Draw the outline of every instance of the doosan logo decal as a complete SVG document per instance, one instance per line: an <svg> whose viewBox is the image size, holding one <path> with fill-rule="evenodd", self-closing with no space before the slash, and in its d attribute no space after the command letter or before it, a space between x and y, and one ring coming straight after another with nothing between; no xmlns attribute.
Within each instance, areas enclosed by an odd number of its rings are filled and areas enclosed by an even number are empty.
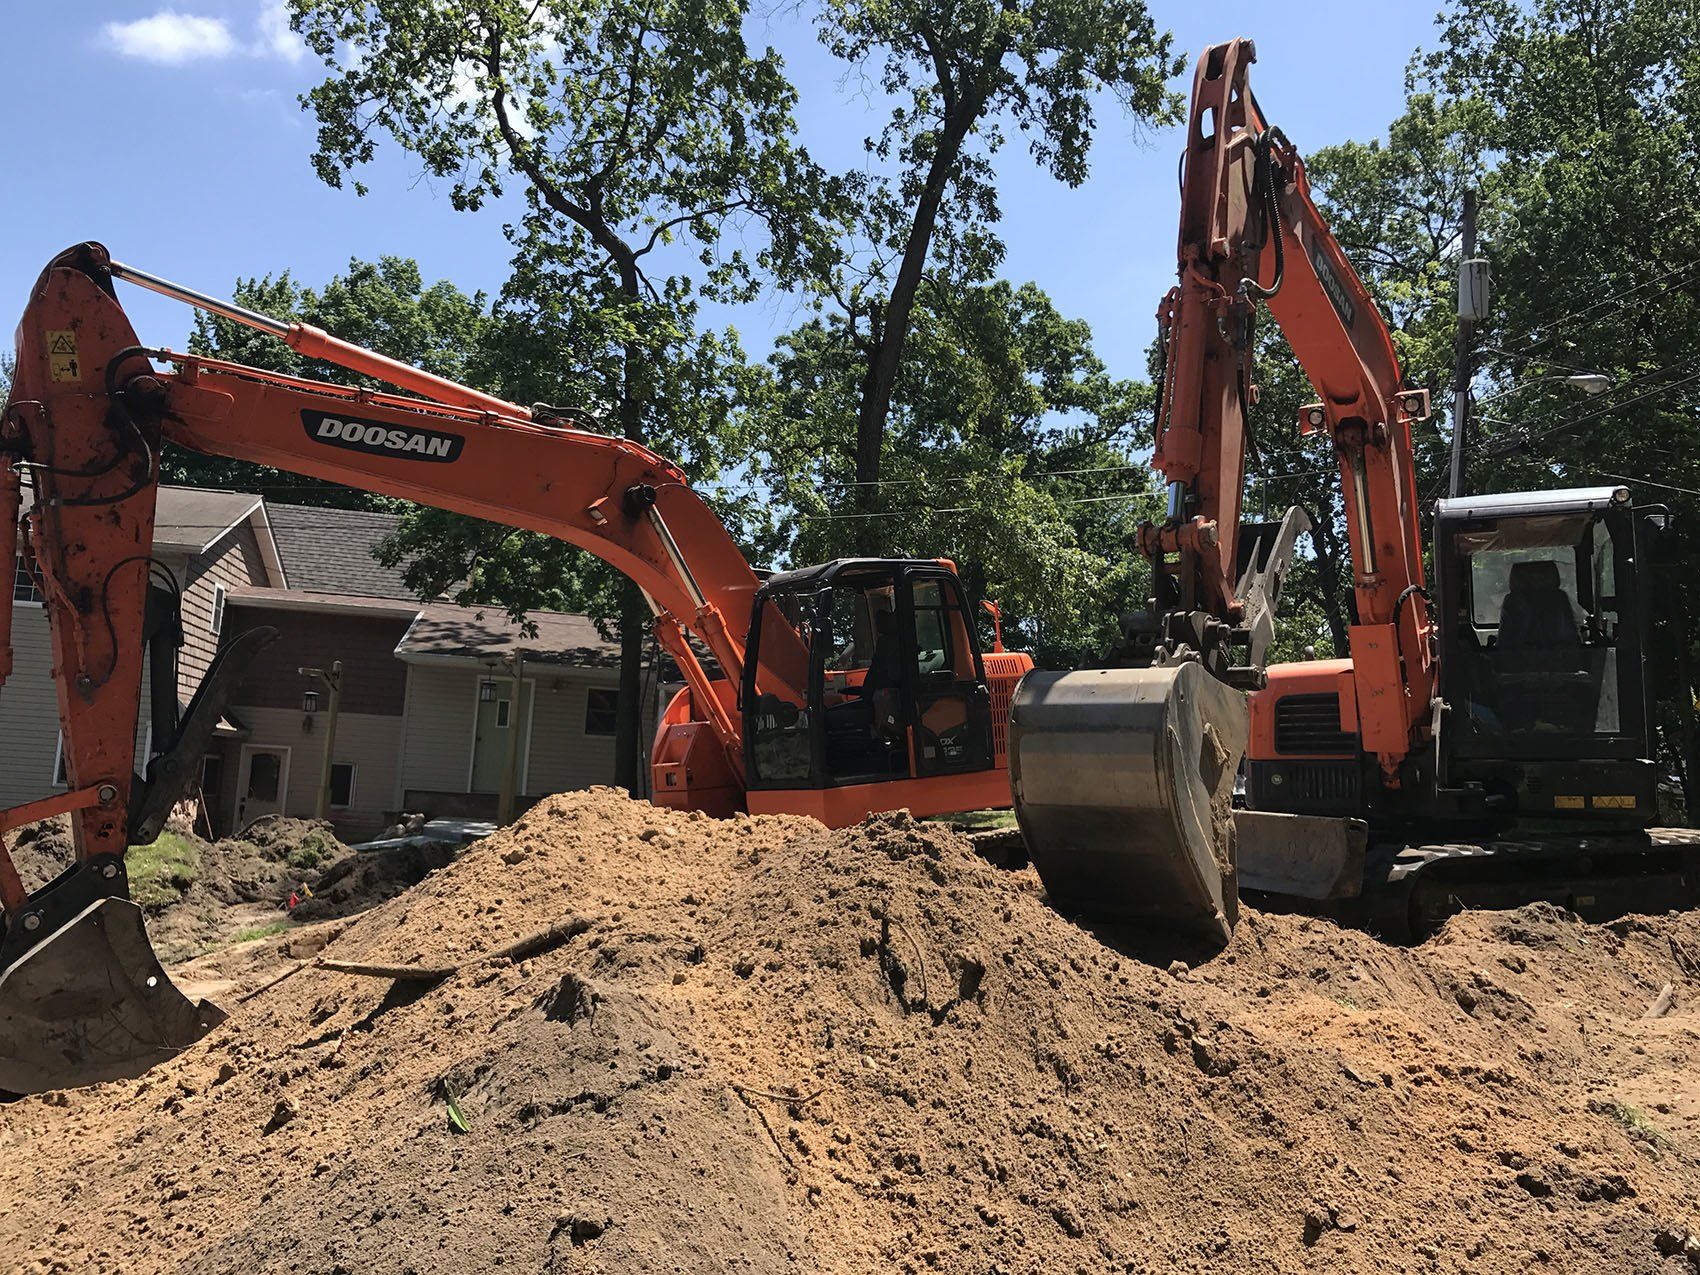
<svg viewBox="0 0 1700 1275"><path fill-rule="evenodd" d="M321 443L374 455L392 455L400 458L445 463L458 459L465 441L460 436L427 429L381 422L366 421L314 411L303 411L302 417L307 436Z"/></svg>

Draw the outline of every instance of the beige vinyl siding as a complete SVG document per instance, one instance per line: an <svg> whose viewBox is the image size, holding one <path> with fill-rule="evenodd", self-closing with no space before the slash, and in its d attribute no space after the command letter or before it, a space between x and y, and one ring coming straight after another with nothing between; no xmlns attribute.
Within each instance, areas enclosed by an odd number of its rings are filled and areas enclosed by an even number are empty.
<svg viewBox="0 0 1700 1275"><path fill-rule="evenodd" d="M470 765L478 675L462 669L412 664L408 670L403 716L404 748L401 764L400 789L456 793L466 793Z"/></svg>
<svg viewBox="0 0 1700 1275"><path fill-rule="evenodd" d="M206 550L188 559L182 602L183 647L179 659L179 695L185 702L199 685L216 652L219 638L211 629L214 603L218 585L227 591L247 585L269 585L269 581L257 537L251 522L244 521Z"/></svg>
<svg viewBox="0 0 1700 1275"><path fill-rule="evenodd" d="M401 747L402 718L391 715L355 714L339 713L333 761L355 765L354 803L349 809L330 812L333 824L376 825L397 805L398 759ZM300 710L240 707L234 710L250 733L246 739L232 743L229 765L239 770L242 747L285 747L291 750L284 813L296 817L311 817L315 808L323 756L326 713L313 714L313 731L302 730L305 714Z"/></svg>
<svg viewBox="0 0 1700 1275"><path fill-rule="evenodd" d="M525 795L537 796L614 782L613 736L587 735L584 730L589 687L615 688L618 679L613 670L590 672L529 665L525 676L533 687L532 729L522 782ZM482 671L414 664L409 669L405 709L405 747L401 770L401 791L467 792L478 688ZM646 706L645 739L652 737L657 713L653 700Z"/></svg>
<svg viewBox="0 0 1700 1275"><path fill-rule="evenodd" d="M0 689L0 806L8 807L43 798L63 790L52 785L59 731L57 697L51 675L52 659L49 627L42 606L14 603L13 645L15 670ZM136 745L136 769L142 769L147 726L148 679L144 671Z"/></svg>
<svg viewBox="0 0 1700 1275"><path fill-rule="evenodd" d="M617 688L617 677L611 670L604 677L575 671L557 674L545 671L538 673L527 790L529 795L542 795L614 782L614 737L584 733L589 688ZM655 708L651 702L645 715L644 739L654 736Z"/></svg>

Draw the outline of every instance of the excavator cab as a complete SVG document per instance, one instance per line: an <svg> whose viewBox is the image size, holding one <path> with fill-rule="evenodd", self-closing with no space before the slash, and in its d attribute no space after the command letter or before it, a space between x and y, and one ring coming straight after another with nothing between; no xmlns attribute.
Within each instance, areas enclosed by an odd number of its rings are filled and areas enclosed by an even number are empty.
<svg viewBox="0 0 1700 1275"><path fill-rule="evenodd" d="M769 577L756 594L741 691L749 809L813 814L832 824L839 806L864 810L870 785L900 785L885 791L884 805L906 805L918 815L1008 803L1008 790L994 742L992 695L972 613L951 564L937 560L842 559Z"/></svg>
<svg viewBox="0 0 1700 1275"><path fill-rule="evenodd" d="M1623 486L1468 497L1439 501L1435 523L1443 698L1452 707L1443 732L1448 786L1476 785L1494 810L1519 816L1645 825L1654 821L1657 772L1651 745L1644 645L1645 613L1637 539L1646 521Z"/></svg>

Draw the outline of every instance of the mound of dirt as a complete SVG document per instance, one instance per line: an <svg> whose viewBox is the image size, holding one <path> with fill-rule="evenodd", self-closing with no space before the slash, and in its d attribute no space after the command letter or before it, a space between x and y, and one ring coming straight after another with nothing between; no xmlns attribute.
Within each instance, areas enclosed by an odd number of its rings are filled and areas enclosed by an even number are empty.
<svg viewBox="0 0 1700 1275"><path fill-rule="evenodd" d="M1247 912L1228 950L1179 961L1147 935L1076 925L1047 906L1035 876L991 868L950 831L890 815L835 834L795 817L714 821L637 804L605 790L557 797L396 898L313 936L328 960L459 967L448 979L407 984L306 967L243 1004L206 1042L137 1081L27 1099L5 1108L0 1160L0 1251L22 1271L698 1272L1407 1271L1700 1271L1700 1023L1691 1006L1700 917L1644 918L1593 928L1550 908L1458 917L1422 949L1396 950L1320 921ZM249 949L215 971L257 987L271 976ZM1678 984L1677 1009L1647 1022L1640 1015L1666 981Z"/></svg>
<svg viewBox="0 0 1700 1275"><path fill-rule="evenodd" d="M133 892L145 910L155 950L167 963L188 959L243 930L286 918L286 900L299 883L312 886L351 855L327 822L276 816L257 821L241 834L210 843L189 832L170 831L177 857L156 872L151 870L149 850L133 852L130 862ZM45 885L72 862L75 855L68 816L61 816L19 829L8 845L27 890Z"/></svg>

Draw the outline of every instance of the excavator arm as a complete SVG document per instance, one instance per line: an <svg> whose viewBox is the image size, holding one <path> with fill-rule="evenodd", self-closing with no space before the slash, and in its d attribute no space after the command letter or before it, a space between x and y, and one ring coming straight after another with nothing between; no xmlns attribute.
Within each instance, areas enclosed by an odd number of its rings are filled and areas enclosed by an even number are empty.
<svg viewBox="0 0 1700 1275"><path fill-rule="evenodd" d="M1166 479L1167 517L1141 526L1138 546L1154 565L1151 610L1130 619L1113 667L1028 675L1011 707L1011 772L1017 813L1034 862L1055 901L1076 911L1106 911L1228 934L1235 910L1238 831L1231 809L1233 783L1250 732L1246 695L1266 683L1265 658L1290 554L1310 519L1298 508L1271 525L1245 523L1241 504L1251 437L1253 335L1259 306L1270 309L1320 398L1301 413L1300 429L1328 433L1343 478L1357 616L1350 633L1356 723L1390 786L1398 786L1403 764L1429 727L1434 674L1418 527L1410 429L1427 411L1427 393L1405 388L1389 330L1311 198L1301 158L1290 142L1262 116L1246 79L1254 46L1242 39L1208 49L1198 64L1184 156L1177 282L1157 312L1164 363L1153 464Z"/></svg>
<svg viewBox="0 0 1700 1275"><path fill-rule="evenodd" d="M734 686L742 675L748 622L759 581L718 518L677 467L634 442L587 431L562 414L521 408L330 337L206 298L111 260L102 246L84 243L56 257L39 278L18 331L18 360L0 431L0 557L18 557L39 582L49 620L68 789L56 796L0 813L0 1090L25 1091L134 1075L198 1037L223 1015L181 997L155 960L124 875L127 846L152 838L181 791L247 660L266 642L264 631L225 650L179 720L174 686L154 687L155 756L143 781L132 775L146 643L170 640L173 618L156 615L167 570L151 556L159 455L163 443L271 466L543 533L592 552L640 585L730 773L743 773L740 726L684 636L688 629L706 645ZM427 397L352 389L142 346L115 295L121 277L270 332L296 348ZM77 862L46 888L27 894L5 847L5 832L59 814L71 816ZM782 634L763 643L758 677L765 688L801 688L807 677L806 649ZM11 598L0 599L0 676L11 671ZM25 475L33 496L19 541ZM153 672L174 682L166 659Z"/></svg>
<svg viewBox="0 0 1700 1275"><path fill-rule="evenodd" d="M1246 689L1262 685L1264 644L1253 637L1271 631L1278 579L1252 597L1246 564L1257 563L1269 530L1243 523L1241 503L1249 448L1253 337L1258 307L1268 307L1319 398L1300 412L1300 431L1327 433L1340 471L1357 615L1349 636L1363 743L1395 787L1401 764L1429 727L1435 673L1420 540L1411 428L1428 414L1428 392L1406 387L1388 326L1312 198L1302 159L1290 141L1263 117L1246 77L1256 49L1243 38L1207 49L1196 71L1185 158L1178 253L1180 278L1158 311L1165 367L1153 464L1167 482L1168 518L1141 528L1141 547L1154 563L1160 658L1200 658L1217 674Z"/></svg>

